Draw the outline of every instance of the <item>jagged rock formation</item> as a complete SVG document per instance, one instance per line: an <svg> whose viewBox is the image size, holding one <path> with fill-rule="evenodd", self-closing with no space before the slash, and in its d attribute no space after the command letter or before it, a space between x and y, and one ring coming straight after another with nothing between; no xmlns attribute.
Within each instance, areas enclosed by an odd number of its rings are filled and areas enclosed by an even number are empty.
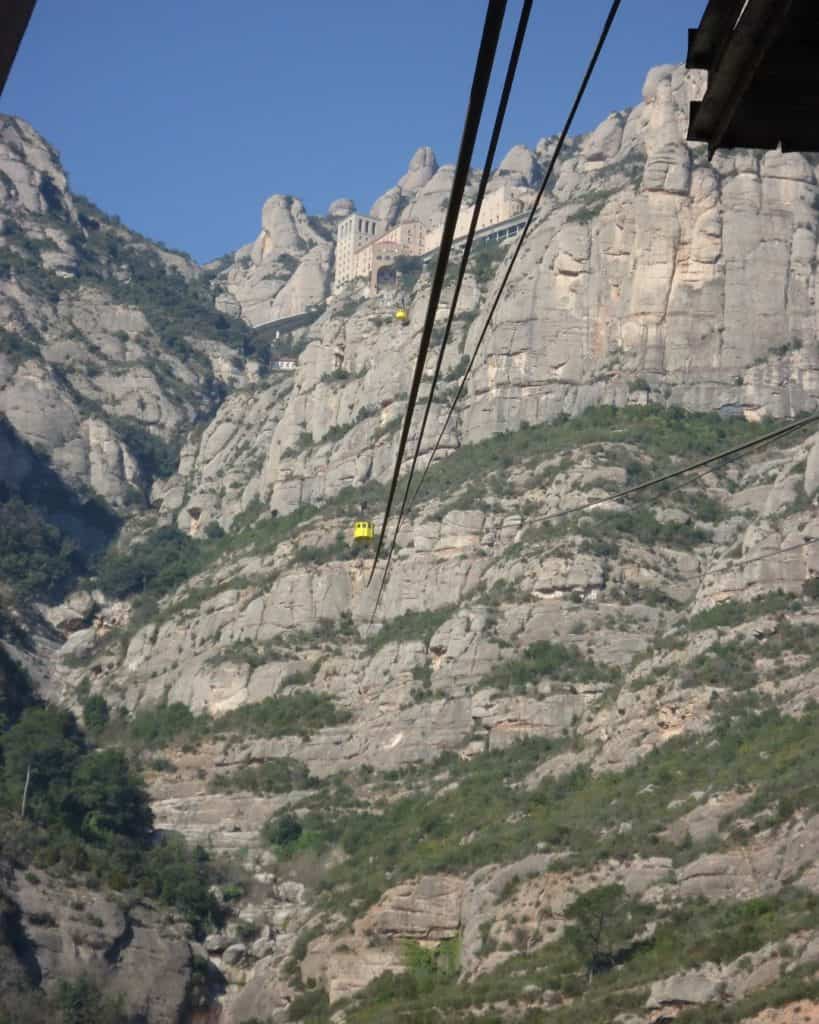
<svg viewBox="0 0 819 1024"><path fill-rule="evenodd" d="M659 68L648 74L642 103L627 114L614 114L589 136L572 140L499 308L482 355L445 440L444 450L602 403L625 404L641 396L698 410L718 409L755 416L789 416L815 407L819 389L819 356L814 313L816 229L816 165L800 154L721 154L709 165L702 150L683 143L687 104L697 85L678 68ZM225 499L197 493L196 502L227 523L256 496L280 514L371 479L384 480L391 468L391 446L385 431L398 414L407 382L407 343L420 329L429 279L422 274L410 301L411 328L405 331L390 321L393 298L388 292L369 299L354 288L298 336L304 348L289 401L265 426L270 442L259 487ZM451 373L474 344L483 322L476 312L494 287L499 258L468 279L444 372ZM451 169L441 168L427 180L399 216L433 223L439 216ZM514 165L528 196L550 147L547 139L532 153L516 147L494 177L502 183ZM434 440L443 415L443 405L435 404L428 436ZM393 190L380 200L384 211L397 209L403 198Z"/></svg>
<svg viewBox="0 0 819 1024"><path fill-rule="evenodd" d="M318 305L325 299L329 289L329 270L334 238L329 228L316 218L309 218L300 199L274 194L265 203L262 210L262 229L255 242L240 249L231 258L230 263L217 279L222 289L217 296L217 307L240 316L253 326L301 313L310 306ZM329 218L338 217L348 200L339 200L331 206Z"/></svg>
<svg viewBox="0 0 819 1024"><path fill-rule="evenodd" d="M101 696L124 734L135 715L184 705L193 712L156 750L139 746L158 825L242 864L246 884L227 919L198 945L146 904L125 911L98 894L100 924L72 948L69 908L44 923L42 902L58 899L46 872L2 880L11 921L23 922L8 971L23 984L31 941L43 983L99 959L102 982L151 1024L181 1015L194 957L207 958L223 985L207 995L222 1024L259 1020L427 1018L516 1020L648 1024L719 1005L748 1020L784 1002L815 1006L819 827L814 779L819 688L819 435L809 429L772 448L635 503L612 502L611 493L762 431L752 421L817 408L819 364L815 317L816 163L800 155L736 153L713 162L682 142L686 104L696 84L674 67L649 73L642 104L570 143L494 322L485 351L421 496L406 519L378 610L366 554L347 539L361 500L380 513L430 276L404 268L411 327L393 322L394 294L350 286L288 342L301 351L296 372L266 377L233 365L220 406L192 431L201 378L179 358L184 394L162 377L126 415L159 433L161 416L185 434L176 472L150 484L151 508L125 530L117 548L124 560L155 527L177 525L197 555L152 592L145 579L106 594L102 574L47 610L31 652L0 616L4 646L39 669L43 693L78 711ZM87 482L127 514L117 479L148 490L142 467L114 416L116 367L144 375L149 353L174 354L138 303L106 292L111 256L90 285L83 276L36 321L19 262L0 283L7 323L38 328L37 352L11 350L4 402L12 428L0 430L5 483L18 488L35 471L38 441L54 450L54 467L71 485ZM255 323L284 314L308 293L324 298L332 245L324 229L351 207L342 199L318 222L293 198L271 197L258 240L211 274L216 302ZM64 273L81 274L84 224L51 152L27 127L9 121L8 161L27 237L54 237L42 254ZM468 276L427 437L434 440L506 250L480 252ZM451 173L425 148L374 208L382 219L438 217ZM532 195L554 139L514 147L492 182ZM66 317L80 326L97 373L83 373L65 356ZM591 949L583 935L584 898L613 924ZM116 224L97 229L129 250L155 251ZM193 334L188 342L214 365L226 349ZM93 435L94 468L80 471L70 458ZM175 964L168 979L152 981L159 959ZM101 411L91 418L78 395L93 395ZM33 393L50 395L50 409L34 408ZM596 500L581 515L555 516ZM156 987L157 1006L138 1002Z"/></svg>
<svg viewBox="0 0 819 1024"><path fill-rule="evenodd" d="M74 981L91 973L105 990L121 999L125 1013L159 1024L176 1024L185 1008L194 950L179 922L168 922L156 908L144 903L122 907L106 895L50 878L44 873L19 871L1 881L7 904L2 912L3 924L0 928L0 959L4 979L22 963L28 976L48 995L56 992L61 982ZM14 985L0 995L11 996ZM6 1010L9 1004L0 1003L0 1010Z"/></svg>
<svg viewBox="0 0 819 1024"><path fill-rule="evenodd" d="M146 449L168 444L216 402L219 381L248 380L235 366L236 354L220 336L229 323L217 321L210 302L197 293L199 271L189 259L152 244L72 195L56 154L24 121L6 117L0 123L0 187L3 191L0 364L0 412L23 441L47 452L52 465L71 488L88 489L117 508L143 500L154 470L144 458Z"/></svg>

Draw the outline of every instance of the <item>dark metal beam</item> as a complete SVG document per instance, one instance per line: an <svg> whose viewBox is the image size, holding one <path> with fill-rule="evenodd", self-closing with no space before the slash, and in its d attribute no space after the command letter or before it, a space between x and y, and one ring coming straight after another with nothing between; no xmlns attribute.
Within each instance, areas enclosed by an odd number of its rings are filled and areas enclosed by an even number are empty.
<svg viewBox="0 0 819 1024"><path fill-rule="evenodd" d="M692 104L688 137L691 141L707 141L710 155L724 143L745 96L788 22L794 0L747 0L724 43L720 44L714 35L707 38L701 48L694 39L692 49L696 59L708 50L716 64L710 64L708 87L702 102ZM713 33L718 18L723 30L728 21L729 8L732 14L736 7L735 0L720 3L712 0L703 19L703 25L710 25Z"/></svg>
<svg viewBox="0 0 819 1024"><path fill-rule="evenodd" d="M5 87L6 82L35 5L35 0L0 0L0 94Z"/></svg>
<svg viewBox="0 0 819 1024"><path fill-rule="evenodd" d="M690 68L709 70L717 64L720 53L735 25L743 7L744 0L713 0L709 3L698 28L689 30L688 52L686 66Z"/></svg>

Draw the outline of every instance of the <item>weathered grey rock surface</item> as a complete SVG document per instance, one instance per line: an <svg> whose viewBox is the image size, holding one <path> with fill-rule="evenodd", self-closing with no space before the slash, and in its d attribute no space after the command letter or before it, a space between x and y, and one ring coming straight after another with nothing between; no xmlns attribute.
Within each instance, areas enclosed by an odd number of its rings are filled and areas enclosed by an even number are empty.
<svg viewBox="0 0 819 1024"><path fill-rule="evenodd" d="M9 904L5 914L15 919L14 947L30 981L35 980L49 994L55 994L60 982L92 977L106 992L121 998L124 1012L149 1024L175 1024L185 1010L187 989L191 972L193 952L182 924L167 921L167 915L147 904L119 906L109 895L53 880L44 872L16 872L0 881L0 896Z"/></svg>
<svg viewBox="0 0 819 1024"><path fill-rule="evenodd" d="M181 1020L193 955L207 958L224 986L211 1000L221 1024L290 1019L294 1001L368 999L367 986L385 973L457 979L477 1013L513 1021L577 999L590 964L571 960L572 906L579 896L612 885L652 920L616 952L624 967L599 980L629 1002L620 1024L649 1024L686 1007L738 1002L819 960L819 942L793 908L819 893L819 821L811 788L780 783L809 747L819 687L819 437L815 429L629 503L611 494L750 435L749 422L815 410L819 396L816 293L817 161L797 154L735 153L713 161L683 142L686 111L698 82L675 67L650 72L641 104L570 141L421 497L405 519L379 606L368 580L372 550L350 546L352 519L381 513L431 277L422 269L373 297L362 282L329 299L334 224L354 208L343 198L317 219L293 196L270 197L257 241L205 270L138 237L71 195L55 153L23 122L0 121L1 216L24 230L3 235L17 268L1 281L0 483L15 490L45 471L42 452L76 500L62 514L80 531L86 495L105 499L126 523L117 548L125 557L158 527L177 526L197 555L156 598L115 600L92 578L25 620L4 589L0 637L49 697L79 712L90 693L124 716L178 702L204 717L160 751L131 750L146 770L157 826L208 848L242 872L241 894L199 947L153 907L71 889L19 872L2 882L4 899L33 944L43 987L94 964L107 989L150 1022ZM722 962L692 956L632 985L627 965L681 907L696 906L709 921L777 899L796 924ZM468 274L424 448L437 433L502 265L491 247ZM371 210L387 223L412 217L438 224L453 174L424 147ZM507 154L491 181L530 199L555 140ZM168 307L137 289L143 260L198 311L190 331L171 332ZM218 310L256 326L310 307L315 320L264 343ZM296 369L264 373L260 345L297 360ZM296 846L270 840L285 814ZM6 976L26 983L26 959L13 956ZM718 746L738 721L748 731L726 752ZM366 843L385 820L395 825L378 850ZM706 762L713 770L688 787L676 782ZM395 303L407 303L410 326L394 322ZM79 902L92 907L94 921L77 920ZM19 624L38 635L26 651Z"/></svg>

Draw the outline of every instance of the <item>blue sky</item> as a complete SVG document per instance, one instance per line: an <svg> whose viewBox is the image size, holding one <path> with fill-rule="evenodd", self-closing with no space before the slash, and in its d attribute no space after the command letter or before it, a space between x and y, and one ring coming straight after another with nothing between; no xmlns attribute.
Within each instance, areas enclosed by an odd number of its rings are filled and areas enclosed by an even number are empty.
<svg viewBox="0 0 819 1024"><path fill-rule="evenodd" d="M298 194L312 213L323 213L333 198L348 195L364 210L403 173L417 146L431 144L442 164L455 158L485 5L481 0L357 0L343 4L335 0L233 0L142 0L137 4L95 0L39 0L0 105L3 112L23 116L59 150L74 189L144 233L206 261L255 238L262 203L272 192ZM537 0L500 152L519 142L529 145L560 128L610 0L577 0L569 4ZM706 0L625 0L576 126L587 131L612 111L638 102L646 70L653 65L684 60L687 29L698 24ZM519 0L509 0L506 54L519 10Z"/></svg>

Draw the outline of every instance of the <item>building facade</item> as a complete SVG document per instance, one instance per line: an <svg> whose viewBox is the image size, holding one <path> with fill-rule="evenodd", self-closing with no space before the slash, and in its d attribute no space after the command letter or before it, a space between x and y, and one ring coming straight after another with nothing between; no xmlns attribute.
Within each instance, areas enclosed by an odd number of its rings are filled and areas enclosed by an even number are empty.
<svg viewBox="0 0 819 1024"><path fill-rule="evenodd" d="M356 258L356 254L375 239L380 234L380 222L373 218L355 213L342 220L337 229L334 284L335 289L358 276Z"/></svg>
<svg viewBox="0 0 819 1024"><path fill-rule="evenodd" d="M368 278L372 289L377 290L379 270L394 263L397 257L403 255L420 256L439 248L443 231L443 224L428 231L417 221L402 222L385 231L381 221L355 213L347 217L338 225L337 234L334 291L355 278ZM485 195L478 221L478 231L520 216L524 209L524 201L514 195L506 185ZM459 214L455 234L456 241L468 233L473 213L473 206L464 206Z"/></svg>
<svg viewBox="0 0 819 1024"><path fill-rule="evenodd" d="M477 231L516 217L524 211L524 201L515 196L507 186L502 186L485 195L477 222ZM458 217L454 237L456 241L468 234L473 214L473 205L463 206ZM430 252L440 246L443 230L443 224L426 232L424 253Z"/></svg>

